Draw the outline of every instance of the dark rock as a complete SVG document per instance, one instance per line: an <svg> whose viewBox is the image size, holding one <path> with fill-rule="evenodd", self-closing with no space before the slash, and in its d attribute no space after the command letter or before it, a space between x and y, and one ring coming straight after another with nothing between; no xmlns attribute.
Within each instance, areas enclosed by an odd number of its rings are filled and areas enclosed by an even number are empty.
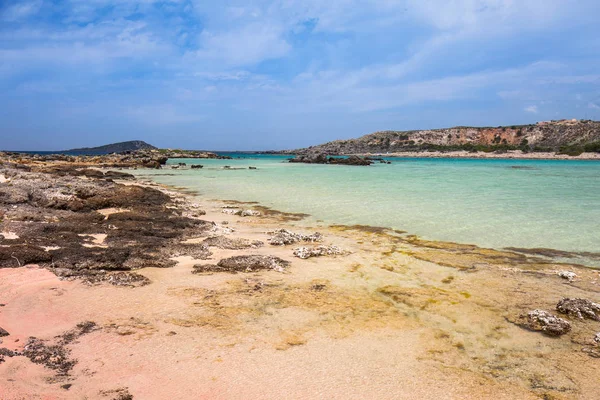
<svg viewBox="0 0 600 400"><path fill-rule="evenodd" d="M225 236L216 236L205 239L202 243L207 246L223 249L238 250L252 248L256 248L260 247L264 245L264 243L260 241L251 241L246 239L238 238L233 239Z"/></svg>
<svg viewBox="0 0 600 400"><path fill-rule="evenodd" d="M43 263L51 261L52 257L50 253L45 251L43 248L31 245L23 244L18 244L6 247L0 247L0 268L12 268L21 267L25 265L39 263Z"/></svg>
<svg viewBox="0 0 600 400"><path fill-rule="evenodd" d="M253 272L261 270L273 270L283 272L290 264L290 262L274 256L254 255L245 255L241 256L235 256L221 260L217 265L195 265L193 273L214 272L228 272L232 273L243 272Z"/></svg>
<svg viewBox="0 0 600 400"><path fill-rule="evenodd" d="M0 337L3 337L11 335L4 329L0 327Z"/></svg>
<svg viewBox="0 0 600 400"><path fill-rule="evenodd" d="M600 321L600 304L594 303L588 300L579 298L569 299L571 298L562 298L558 303L556 309L560 312L567 315L576 317L580 319L590 319Z"/></svg>
<svg viewBox="0 0 600 400"><path fill-rule="evenodd" d="M301 163L322 164L326 164L328 161L327 155L324 153L308 153L289 160L289 162L296 163Z"/></svg>
<svg viewBox="0 0 600 400"><path fill-rule="evenodd" d="M324 164L352 165L363 166L367 166L372 164L371 160L354 155L350 156L346 158L327 157L327 154L323 153L308 153L304 155L300 155L295 158L289 160L289 162L296 163Z"/></svg>
<svg viewBox="0 0 600 400"><path fill-rule="evenodd" d="M107 178L116 179L126 180L130 180L135 179L135 176L131 174L115 171L108 171L103 175Z"/></svg>
<svg viewBox="0 0 600 400"><path fill-rule="evenodd" d="M201 169L205 166L201 165L191 165L191 169Z"/></svg>
<svg viewBox="0 0 600 400"><path fill-rule="evenodd" d="M372 161L369 160L355 155L352 155L346 158L336 158L330 157L329 159L329 163L332 164L350 165L359 166L368 166L372 164Z"/></svg>

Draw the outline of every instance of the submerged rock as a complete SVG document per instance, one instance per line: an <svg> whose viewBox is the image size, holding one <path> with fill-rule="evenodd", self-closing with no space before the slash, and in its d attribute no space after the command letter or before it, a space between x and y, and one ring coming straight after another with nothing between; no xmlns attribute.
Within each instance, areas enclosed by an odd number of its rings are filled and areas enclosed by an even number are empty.
<svg viewBox="0 0 600 400"><path fill-rule="evenodd" d="M522 321L521 326L534 331L539 331L549 336L560 336L568 333L571 329L571 324L565 320L542 310L537 309L521 316Z"/></svg>
<svg viewBox="0 0 600 400"><path fill-rule="evenodd" d="M214 272L228 272L232 273L243 272L253 272L261 270L274 270L280 272L284 272L286 268L290 266L290 262L274 256L254 255L244 255L227 258L219 261L217 265L194 265L194 269L193 273Z"/></svg>
<svg viewBox="0 0 600 400"><path fill-rule="evenodd" d="M339 247L331 245L333 246L321 246L309 248L305 247L296 248L293 252L294 256L298 257L302 259L307 259L313 257L325 256L332 255L340 255L344 253Z"/></svg>
<svg viewBox="0 0 600 400"><path fill-rule="evenodd" d="M571 298L562 298L558 303L556 307L557 310L562 313L570 316L574 316L580 319L590 319L600 321L600 304L594 303L588 300L579 298L569 299Z"/></svg>
<svg viewBox="0 0 600 400"><path fill-rule="evenodd" d="M318 242L322 241L323 237L318 231L310 235L305 235L297 233L284 229L268 232L272 235L270 239L268 239L271 245L281 246L285 245L294 244L302 241L311 243Z"/></svg>

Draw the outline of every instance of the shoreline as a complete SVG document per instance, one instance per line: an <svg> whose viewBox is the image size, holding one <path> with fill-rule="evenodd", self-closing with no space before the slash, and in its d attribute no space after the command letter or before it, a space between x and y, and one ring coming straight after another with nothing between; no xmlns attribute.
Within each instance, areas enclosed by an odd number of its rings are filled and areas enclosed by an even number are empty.
<svg viewBox="0 0 600 400"><path fill-rule="evenodd" d="M558 154L554 152L531 152L525 153L519 150L510 150L502 153L488 152L452 151L445 152L439 151L433 151L378 153L354 153L334 154L338 156L379 157L386 158L437 158L478 159L535 160L583 160L596 161L600 160L600 153L583 153L577 156L572 156L564 154ZM299 155L295 153L259 152L255 154L273 155L294 157Z"/></svg>
<svg viewBox="0 0 600 400"><path fill-rule="evenodd" d="M594 349L589 341L600 328L597 322L570 318L573 332L556 340L521 327L518 316L538 307L553 312L554 304L563 297L587 297L598 301L600 275L594 269L543 262L533 257L467 245L428 241L380 229L348 226L317 227L324 237L323 242L276 246L269 244L267 232L282 228L311 235L315 227L299 226L284 213L269 212L245 217L222 212L236 205L226 200L210 201L158 184L129 179L117 182L126 186L145 185L167 194L171 200L163 206L177 214L214 222L215 231L197 232L172 241L198 247L211 236L226 237L239 244L262 241L264 245L236 250L211 246L208 260L180 255L172 267L133 269L151 282L140 287L121 287L102 282L89 286L78 280L60 280L48 270L34 267L0 268L0 326L9 332L0 346L19 351L30 335L49 342L83 321L93 321L96 327L89 333L76 332L76 339L64 346L77 361L67 376L57 377L54 371L20 356L7 357L0 367L4 398L44 396L59 399L76 396L103 399L127 393L135 398L305 398L319 395L334 398L519 398L592 398L600 389L592 358L583 349ZM232 273L216 272L193 274L194 266L246 254L278 257L291 264L282 272L271 270ZM292 255L294 247L338 246L344 254L301 259ZM571 281L557 275L564 268L578 275ZM247 203L241 209L260 210L260 205ZM114 208L109 216L125 212Z"/></svg>
<svg viewBox="0 0 600 400"><path fill-rule="evenodd" d="M406 152L384 153L358 153L353 155L364 157L402 158L446 158L469 159L477 159L526 160L581 160L596 161L600 160L600 153L583 153L578 156L571 156L562 154L550 153L524 153L520 151L509 151L505 153L490 153L480 152L474 153L466 151L446 152L435 151L433 152Z"/></svg>

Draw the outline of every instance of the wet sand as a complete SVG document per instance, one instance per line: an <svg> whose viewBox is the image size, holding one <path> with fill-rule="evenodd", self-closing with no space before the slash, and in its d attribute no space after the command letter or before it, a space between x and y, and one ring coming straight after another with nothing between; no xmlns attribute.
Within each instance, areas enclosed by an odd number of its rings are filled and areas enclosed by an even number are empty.
<svg viewBox="0 0 600 400"><path fill-rule="evenodd" d="M600 361L584 351L600 328L599 321L569 319L574 329L565 336L554 338L516 326L519 315L540 308L556 314L555 305L562 297L580 297L600 301L600 272L582 267L553 264L541 258L450 243L428 242L386 230L343 226L317 227L325 237L323 244L340 246L347 254L302 260L292 255L295 246L269 246L267 231L283 228L308 234L318 229L295 226L294 218L272 211L257 217L243 217L221 213L225 202L202 200L201 207L208 213L201 219L217 222L220 230L236 229L227 236L266 242L263 247L240 250L212 249L211 261L179 257L174 268L145 268L135 271L150 279L151 284L134 288L116 287L105 284L90 286L78 281L61 281L49 271L33 266L0 270L0 326L10 333L0 346L20 351L30 335L50 341L84 321L94 321L98 328L67 345L76 363L68 376L57 376L55 372L24 357L10 357L0 364L0 399L129 399L205 399L278 398L387 399L596 399L600 390ZM192 274L193 265L215 263L223 258L243 254L274 255L292 263L286 272ZM578 276L572 283L556 275L559 270L573 270ZM169 191L184 206L191 196ZM102 245L101 237L96 237L93 245Z"/></svg>

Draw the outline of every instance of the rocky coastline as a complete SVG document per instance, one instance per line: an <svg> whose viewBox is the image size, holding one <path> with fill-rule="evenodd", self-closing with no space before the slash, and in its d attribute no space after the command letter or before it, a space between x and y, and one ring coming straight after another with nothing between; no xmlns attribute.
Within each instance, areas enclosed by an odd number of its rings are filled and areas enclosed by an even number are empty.
<svg viewBox="0 0 600 400"><path fill-rule="evenodd" d="M595 364L600 357L600 275L596 269L555 263L551 258L445 242L432 242L382 228L358 226L296 226L299 217L243 203L200 200L112 168L139 168L149 164L146 157L107 156L103 158L47 159L3 154L0 169L0 397L10 399L27 397L123 399L159 399L178 393L182 398L207 397L302 397L307 393L337 396L349 387L363 397L415 381L411 371L418 371L418 386L403 394L435 399L450 393L457 398L592 398L600 389ZM205 382L200 390L189 378L189 373ZM301 367L307 360L320 366L315 371ZM376 368L379 379L362 380Z"/></svg>
<svg viewBox="0 0 600 400"><path fill-rule="evenodd" d="M318 145L282 152L288 154L324 154L336 156L347 155L379 155L403 157L492 158L529 158L568 159L572 158L591 159L600 159L600 122L588 120L559 120L539 122L535 124L492 127L458 127L443 129L400 131L382 131L369 134L355 139L337 140Z"/></svg>

